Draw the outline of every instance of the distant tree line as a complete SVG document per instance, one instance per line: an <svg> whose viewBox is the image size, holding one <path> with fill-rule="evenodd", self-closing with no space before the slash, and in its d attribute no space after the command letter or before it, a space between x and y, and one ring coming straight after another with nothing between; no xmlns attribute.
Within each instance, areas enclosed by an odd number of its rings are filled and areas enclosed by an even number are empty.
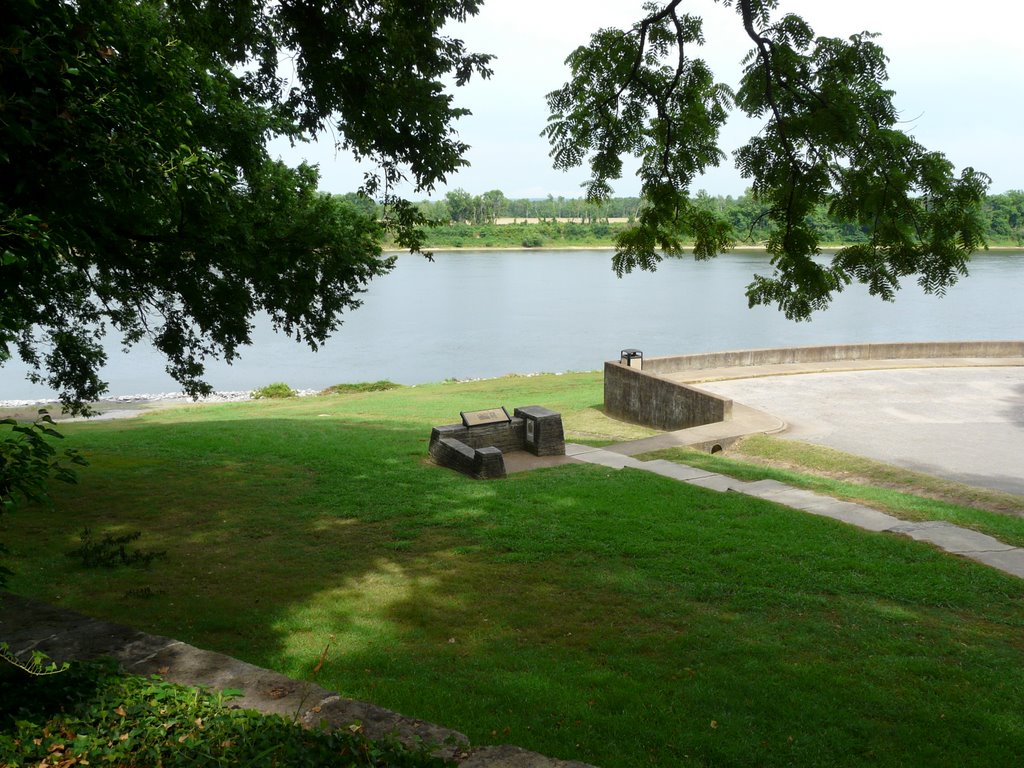
<svg viewBox="0 0 1024 768"><path fill-rule="evenodd" d="M475 195L461 189L447 192L443 199L421 201L413 204L425 217L437 223L439 228L427 235L427 242L447 245L449 240L490 240L508 244L519 237L510 233L500 235L471 229L510 219L519 224L531 219L552 222L571 220L590 225L606 224L610 220L634 220L646 203L639 197L616 197L598 204L588 203L585 199L548 196L542 199L509 199L498 189ZM771 231L766 208L747 194L737 196L713 196L700 192L695 199L696 205L723 215L730 222L739 241L761 242L767 239ZM1004 193L987 195L982 208L988 244L1024 246L1024 190L1012 190ZM843 244L862 242L868 239L868 228L830 216L826 206L818 206L810 218L824 243ZM376 204L367 198L350 193L343 198L370 214L378 212ZM559 238L555 230L550 229L524 236L524 242L548 241ZM611 238L611 230L589 227L586 240Z"/></svg>
<svg viewBox="0 0 1024 768"><path fill-rule="evenodd" d="M1024 190L1012 190L1005 193L994 195L988 195L984 201L983 210L987 220L987 233L992 243L1004 243L1016 245L1024 245Z"/></svg>
<svg viewBox="0 0 1024 768"><path fill-rule="evenodd" d="M433 201L425 200L415 204L418 210L428 219L455 224L493 224L499 219L541 219L545 220L570 219L586 222L599 222L614 218L628 219L636 216L643 202L639 197L615 198L599 204L588 203L585 199L548 196L543 199L509 199L499 190L492 190L479 195L473 195L460 188L447 193L443 199Z"/></svg>

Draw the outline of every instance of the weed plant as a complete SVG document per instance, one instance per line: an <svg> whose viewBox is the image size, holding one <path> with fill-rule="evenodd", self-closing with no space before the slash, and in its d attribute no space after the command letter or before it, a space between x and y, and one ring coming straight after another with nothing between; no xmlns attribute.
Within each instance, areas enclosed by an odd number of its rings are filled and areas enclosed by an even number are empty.
<svg viewBox="0 0 1024 768"><path fill-rule="evenodd" d="M111 533L105 533L101 539L94 537L90 528L86 527L80 534L80 545L66 552L66 556L78 559L85 568L112 568L122 566L131 566L147 568L156 560L166 557L166 551L155 551L129 547L131 543L141 538L141 531L135 531L125 534L116 535Z"/></svg>

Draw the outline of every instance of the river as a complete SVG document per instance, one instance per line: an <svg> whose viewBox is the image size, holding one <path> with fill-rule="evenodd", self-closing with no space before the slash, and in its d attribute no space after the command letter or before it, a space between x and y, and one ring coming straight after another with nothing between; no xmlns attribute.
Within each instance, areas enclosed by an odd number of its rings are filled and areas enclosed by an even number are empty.
<svg viewBox="0 0 1024 768"><path fill-rule="evenodd" d="M341 330L317 353L273 332L267 322L258 322L253 343L234 364L211 363L207 379L217 390L238 392L281 380L298 389L318 389L337 383L387 379L406 384L522 373L598 369L624 347L640 348L648 356L763 347L885 341L1017 339L1024 337L1024 252L980 254L972 260L970 274L942 297L928 296L910 281L891 304L869 296L861 286L852 286L836 297L831 307L808 322L793 323L772 307L747 308L744 290L754 273L768 273L768 259L761 253L733 253L700 264L691 258L664 260L655 273L634 273L619 280L610 268L610 251L466 251L437 253L433 264L418 256L401 255L394 272L372 283L362 308L347 316ZM181 388L164 372L161 356L145 345L123 354L117 339L110 339L105 374L112 395L173 392ZM50 390L24 381L25 368L14 359L0 370L0 401L52 397Z"/></svg>

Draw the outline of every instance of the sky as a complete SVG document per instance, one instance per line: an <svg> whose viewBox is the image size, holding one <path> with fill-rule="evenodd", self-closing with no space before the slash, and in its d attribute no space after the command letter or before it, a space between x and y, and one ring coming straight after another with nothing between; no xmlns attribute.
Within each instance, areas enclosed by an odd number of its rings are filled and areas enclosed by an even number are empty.
<svg viewBox="0 0 1024 768"><path fill-rule="evenodd" d="M1003 0L780 0L780 11L800 14L819 35L846 37L860 31L873 31L889 58L889 80L904 129L929 149L943 152L959 170L970 165L992 177L992 193L1024 188L1024 155L1020 143L1024 133L1024 56L1020 32L1024 25L1024 7ZM454 89L457 104L473 111L456 124L460 138L470 145L469 167L461 170L430 196L438 199L449 189L461 188L475 194L498 188L511 198L580 197L587 174L584 168L568 172L552 170L547 141L539 135L547 120L545 94L560 87L569 75L563 59L600 27L629 27L643 16L642 0L485 0L481 14L449 29L450 34L466 41L469 50L495 54L493 78ZM706 44L701 53L721 81L736 87L741 70L740 62L750 47L737 13L709 0L692 0L687 11L704 16ZM303 159L320 164L324 190L339 193L355 191L362 177L359 167L336 151L330 138L294 149L274 144L271 151L293 164ZM693 185L716 195L740 195L748 185L728 160ZM722 133L722 147L729 155L756 131L758 126L736 113ZM637 195L640 184L628 173L615 186L616 195ZM428 196L405 188L412 200Z"/></svg>

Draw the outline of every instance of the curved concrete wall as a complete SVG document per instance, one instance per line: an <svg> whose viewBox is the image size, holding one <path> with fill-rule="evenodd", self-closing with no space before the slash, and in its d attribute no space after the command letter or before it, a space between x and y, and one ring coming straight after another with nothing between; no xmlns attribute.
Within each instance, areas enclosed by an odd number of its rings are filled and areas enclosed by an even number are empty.
<svg viewBox="0 0 1024 768"><path fill-rule="evenodd" d="M643 370L616 362L605 362L604 373L604 412L614 417L665 431L671 431L722 421L731 416L732 400L690 386L664 379L648 371L645 360Z"/></svg>
<svg viewBox="0 0 1024 768"><path fill-rule="evenodd" d="M617 361L604 363L604 410L611 416L665 431L677 430L725 420L731 416L732 401L694 387L662 378L665 374L716 368L864 360L884 360L962 358L971 359L1024 357L1024 341L983 341L979 342L923 342L834 345L746 350L644 358L642 369L626 366Z"/></svg>
<svg viewBox="0 0 1024 768"><path fill-rule="evenodd" d="M978 342L921 342L836 345L759 349L645 358L643 362L644 371L657 374L724 367L861 360L923 359L932 358L1001 358L1024 357L1024 341L982 341Z"/></svg>

